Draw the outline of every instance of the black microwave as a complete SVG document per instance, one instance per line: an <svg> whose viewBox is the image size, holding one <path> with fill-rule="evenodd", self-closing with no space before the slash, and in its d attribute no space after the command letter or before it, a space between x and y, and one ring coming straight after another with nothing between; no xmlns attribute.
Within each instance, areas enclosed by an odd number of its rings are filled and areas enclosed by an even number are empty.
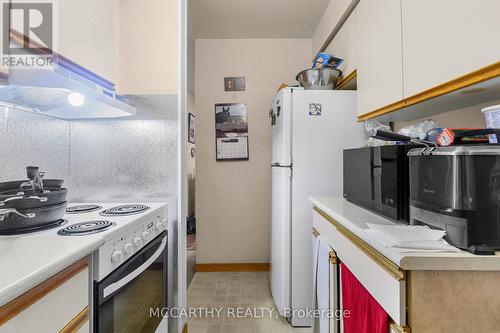
<svg viewBox="0 0 500 333"><path fill-rule="evenodd" d="M407 154L410 149L420 146L411 144L403 144L399 145L393 145L347 149L343 151L343 196L350 202L394 220L409 223L409 189L410 185L409 178L409 159Z"/></svg>

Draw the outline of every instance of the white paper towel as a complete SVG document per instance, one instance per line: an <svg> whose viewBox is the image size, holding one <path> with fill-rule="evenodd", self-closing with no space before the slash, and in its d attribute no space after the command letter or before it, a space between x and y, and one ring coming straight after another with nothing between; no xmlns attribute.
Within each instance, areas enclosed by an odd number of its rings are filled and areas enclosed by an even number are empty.
<svg viewBox="0 0 500 333"><path fill-rule="evenodd" d="M432 229L426 226L391 225L366 224L369 228L365 230L368 236L379 243L400 252L459 252L459 250L446 242L443 238L446 233L445 231Z"/></svg>

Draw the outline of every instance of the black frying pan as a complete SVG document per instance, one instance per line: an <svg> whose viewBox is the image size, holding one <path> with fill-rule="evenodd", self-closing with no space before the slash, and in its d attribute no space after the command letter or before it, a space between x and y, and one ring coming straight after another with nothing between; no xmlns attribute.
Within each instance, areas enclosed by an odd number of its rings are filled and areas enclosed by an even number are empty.
<svg viewBox="0 0 500 333"><path fill-rule="evenodd" d="M12 208L20 210L32 209L56 205L66 202L67 192L67 188L62 188L44 187L44 193L32 193L34 192L18 189L13 189L1 192L0 193L0 209L5 208Z"/></svg>
<svg viewBox="0 0 500 333"><path fill-rule="evenodd" d="M19 181L14 181L4 182L0 183L0 192L8 191L9 190L20 189L21 184L28 181L29 180L17 180ZM49 188L49 187L56 188L61 188L64 182L64 180L58 179L44 179L43 182L43 186Z"/></svg>
<svg viewBox="0 0 500 333"><path fill-rule="evenodd" d="M4 209L0 208L0 234L12 234L17 231L22 232L30 229L34 229L48 225L62 219L65 213L66 207L66 202L56 205L32 209L22 210L17 211L17 210L10 208Z"/></svg>

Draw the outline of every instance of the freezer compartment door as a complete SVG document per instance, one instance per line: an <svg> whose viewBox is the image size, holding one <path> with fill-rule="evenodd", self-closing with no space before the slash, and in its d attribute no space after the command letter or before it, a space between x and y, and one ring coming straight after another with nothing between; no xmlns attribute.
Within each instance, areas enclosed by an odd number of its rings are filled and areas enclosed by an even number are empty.
<svg viewBox="0 0 500 333"><path fill-rule="evenodd" d="M271 235L271 290L277 308L280 314L284 315L285 309L290 307L291 281L291 259L290 255L291 251L290 237L291 229L291 169L282 167L272 167L272 212Z"/></svg>
<svg viewBox="0 0 500 333"><path fill-rule="evenodd" d="M275 96L273 101L271 113L272 133L272 163L275 165L287 166L291 165L291 124L292 120L291 109L291 91L283 91Z"/></svg>

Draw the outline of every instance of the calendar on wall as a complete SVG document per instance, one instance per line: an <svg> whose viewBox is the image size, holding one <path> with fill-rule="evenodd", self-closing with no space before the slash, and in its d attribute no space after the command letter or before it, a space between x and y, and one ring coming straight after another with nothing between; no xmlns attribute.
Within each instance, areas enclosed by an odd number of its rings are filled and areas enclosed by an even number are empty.
<svg viewBox="0 0 500 333"><path fill-rule="evenodd" d="M215 105L216 148L216 157L217 161L230 160L249 160L248 126L247 117L247 105L244 103L222 103Z"/></svg>

